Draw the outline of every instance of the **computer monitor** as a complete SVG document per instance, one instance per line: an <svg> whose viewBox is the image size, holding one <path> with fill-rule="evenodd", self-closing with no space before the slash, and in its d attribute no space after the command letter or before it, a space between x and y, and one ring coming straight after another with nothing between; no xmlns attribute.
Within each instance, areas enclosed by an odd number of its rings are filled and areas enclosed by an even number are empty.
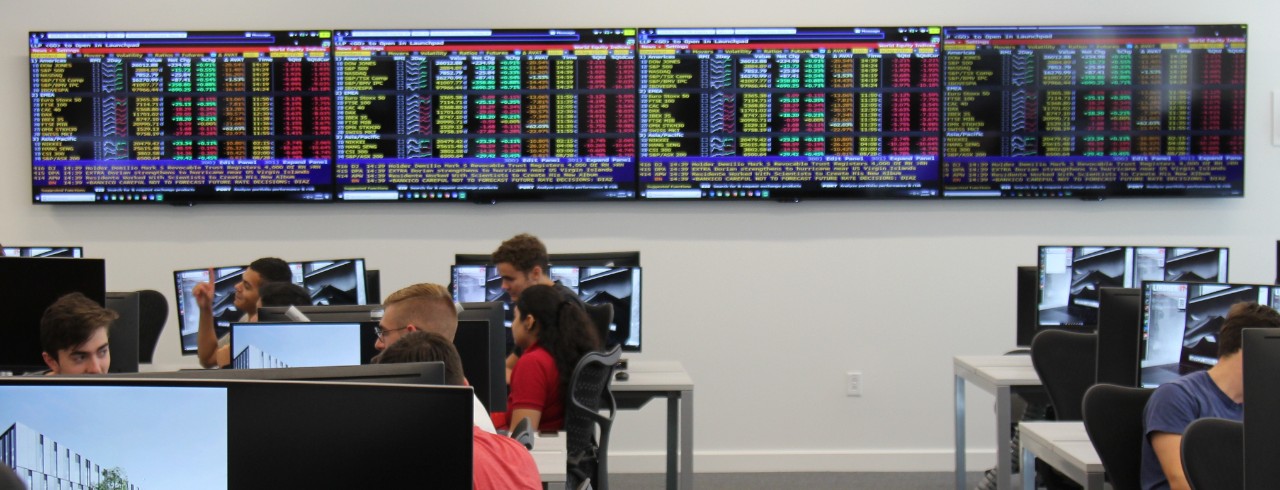
<svg viewBox="0 0 1280 490"><path fill-rule="evenodd" d="M1097 382L1126 386L1136 386L1138 382L1138 372L1139 342L1142 320L1141 290L1134 288L1102 288L1100 292L1097 332Z"/></svg>
<svg viewBox="0 0 1280 490"><path fill-rule="evenodd" d="M469 488L472 480L472 393L467 387L277 381L124 379L101 377L12 377L0 379L0 435L7 447L34 448L4 453L27 481L44 481L44 470L60 462L79 469L61 474L84 480L85 474L98 475L83 483L100 482L109 471L136 488L369 488L425 481L438 488ZM387 464L386 454L395 454L414 464Z"/></svg>
<svg viewBox="0 0 1280 490"><path fill-rule="evenodd" d="M365 304L381 303L382 298L380 284L380 271L373 269L366 269L365 274Z"/></svg>
<svg viewBox="0 0 1280 490"><path fill-rule="evenodd" d="M505 374L506 340L506 330L504 326L505 304L498 302L482 302L480 303L463 303L463 309L459 314L458 328L453 342L460 355L464 374L475 391L480 400L490 412L505 412L507 394Z"/></svg>
<svg viewBox="0 0 1280 490"><path fill-rule="evenodd" d="M295 321L288 316L287 312L291 307L306 316L309 321L318 322L378 322L383 315L384 307L379 304L370 304L366 305L340 305L318 306L270 307L263 307L259 309L259 322L288 322Z"/></svg>
<svg viewBox="0 0 1280 490"><path fill-rule="evenodd" d="M110 377L129 378L194 379L256 380L283 380L407 384L440 385L446 383L443 362L430 362L309 367L247 369L199 369L164 372L150 372L111 374Z"/></svg>
<svg viewBox="0 0 1280 490"><path fill-rule="evenodd" d="M593 266L615 267L640 266L640 251L621 251L617 252L557 253L548 255L551 265ZM455 254L454 265L491 265L491 254Z"/></svg>
<svg viewBox="0 0 1280 490"><path fill-rule="evenodd" d="M1280 330L1268 328L1247 328L1242 330L1243 374L1244 389L1248 396L1248 402L1244 406L1244 490L1270 490L1280 478L1280 447L1275 442L1280 439L1280 418L1275 415L1280 412L1280 390L1275 389L1275 374L1280 371Z"/></svg>
<svg viewBox="0 0 1280 490"><path fill-rule="evenodd" d="M0 259L0 311L5 312L4 326L0 330L0 371L23 372L45 369L39 332L40 320L46 308L63 295L73 292L80 292L98 304L105 304L105 262L101 259L78 259L5 257Z"/></svg>
<svg viewBox="0 0 1280 490"><path fill-rule="evenodd" d="M105 306L117 313L118 317L109 329L109 342L111 357L111 362L109 372L116 373L137 372L140 360L139 352L140 322L140 294L136 292L107 292Z"/></svg>
<svg viewBox="0 0 1280 490"><path fill-rule="evenodd" d="M294 273L293 282L306 288L311 296L313 305L361 305L376 301L368 301L365 264L364 259L355 259L325 260L289 263Z"/></svg>
<svg viewBox="0 0 1280 490"><path fill-rule="evenodd" d="M5 257L47 257L70 258L83 258L83 251L82 247L42 246L25 246L23 247L3 247L0 252Z"/></svg>
<svg viewBox="0 0 1280 490"><path fill-rule="evenodd" d="M1147 282L1143 284L1142 327L1140 342L1140 384L1144 387L1154 387L1183 375L1215 365L1217 361L1217 334L1230 307L1238 302L1255 302L1274 307L1276 302L1275 294L1280 293L1280 288L1267 285L1258 285L1215 283Z"/></svg>
<svg viewBox="0 0 1280 490"><path fill-rule="evenodd" d="M1139 288L1144 281L1227 282L1228 249L1221 247L1100 246L1040 246L1038 266L1040 290L1039 321L1041 326L1055 325L1089 330L1096 326L1099 289L1106 287Z"/></svg>
<svg viewBox="0 0 1280 490"><path fill-rule="evenodd" d="M1021 347L1029 347L1033 338L1039 330L1038 302L1039 298L1038 269L1034 266L1017 266L1016 293L1016 346Z"/></svg>
<svg viewBox="0 0 1280 490"><path fill-rule="evenodd" d="M367 364L377 352L375 345L377 338L374 328L377 323L330 323L312 322L290 323L238 323L231 323L231 346L232 366L236 369L331 366L339 366Z"/></svg>
<svg viewBox="0 0 1280 490"><path fill-rule="evenodd" d="M234 304L236 284L240 282L247 265L175 271L175 299L177 306L182 354L194 354L198 351L196 336L198 331L199 309L192 292L193 286L210 280L209 271L213 270L216 277L213 309L216 336L221 337L229 331L230 323L242 320L244 315ZM314 305L363 305L368 304L364 260L357 258L288 263L292 273L292 282L307 289Z"/></svg>
<svg viewBox="0 0 1280 490"><path fill-rule="evenodd" d="M586 304L613 304L614 312L613 321L604 340L607 348L621 344L624 351L639 352L642 346L641 333L641 267L573 266L551 265L548 275L555 281L576 292ZM457 302L510 302L509 297L501 285L501 278L492 265L454 265L451 270L452 293ZM511 314L508 310L505 322L510 326Z"/></svg>

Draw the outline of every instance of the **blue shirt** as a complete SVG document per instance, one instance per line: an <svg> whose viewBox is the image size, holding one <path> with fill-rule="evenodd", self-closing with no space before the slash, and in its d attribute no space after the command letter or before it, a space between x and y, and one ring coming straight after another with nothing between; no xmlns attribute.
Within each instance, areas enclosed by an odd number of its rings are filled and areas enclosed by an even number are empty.
<svg viewBox="0 0 1280 490"><path fill-rule="evenodd" d="M1243 404L1237 404L1216 385L1206 371L1199 371L1162 385L1153 393L1144 410L1144 432L1141 474L1141 487L1145 490L1169 489L1170 487L1150 441L1154 432L1162 432L1181 435L1189 424L1199 418L1220 418L1241 421L1243 417Z"/></svg>

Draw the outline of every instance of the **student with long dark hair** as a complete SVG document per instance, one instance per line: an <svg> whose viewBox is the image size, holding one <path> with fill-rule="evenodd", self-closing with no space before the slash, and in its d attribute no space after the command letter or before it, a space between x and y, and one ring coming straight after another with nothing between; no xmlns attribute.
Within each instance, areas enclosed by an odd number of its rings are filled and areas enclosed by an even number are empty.
<svg viewBox="0 0 1280 490"><path fill-rule="evenodd" d="M568 384L575 366L585 353L600 350L600 339L589 318L579 303L569 300L552 286L534 285L525 289L515 303L512 329L515 343L525 351L512 370L506 417L508 424L498 424L513 427L526 418L540 431L558 431L564 426L565 398L569 392Z"/></svg>

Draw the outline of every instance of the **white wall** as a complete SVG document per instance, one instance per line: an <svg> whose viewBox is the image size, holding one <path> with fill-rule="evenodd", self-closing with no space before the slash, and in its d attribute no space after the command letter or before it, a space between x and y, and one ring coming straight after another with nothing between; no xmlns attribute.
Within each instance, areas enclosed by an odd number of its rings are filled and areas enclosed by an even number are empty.
<svg viewBox="0 0 1280 490"><path fill-rule="evenodd" d="M997 354L1013 346L1014 266L1035 264L1036 244L1073 242L1215 245L1232 247L1231 278L1237 282L1271 282L1275 268L1277 151L1271 142L1271 91L1279 86L1277 18L1267 2L1231 0L1209 2L1085 0L1070 2L988 0L867 2L834 0L589 2L582 0L419 2L368 0L362 2L222 0L219 12L197 12L192 1L142 0L115 3L65 0L56 2L10 2L0 22L0 115L0 182L0 242L16 244L82 244L89 256L106 258L109 290L156 289L171 294L171 270L277 255L292 260L360 256L382 272L384 293L420 281L445 282L454 252L488 253L504 238L526 230L542 236L553 252L641 250L645 267L645 352L636 358L681 360L697 382L695 441L698 471L832 470L951 470L953 355ZM873 201L778 203L509 203L492 206L391 204L56 207L30 205L26 33L32 30L182 29L283 29L296 28L782 25L1233 23L1250 22L1247 183L1244 199L923 202ZM661 471L664 413L660 400L642 411L620 413L612 445L613 468L620 471ZM993 463L992 399L970 390L969 438L972 468ZM160 340L155 362L165 368L196 367L194 357L179 357L175 317ZM864 397L845 398L842 379L849 369L864 372Z"/></svg>

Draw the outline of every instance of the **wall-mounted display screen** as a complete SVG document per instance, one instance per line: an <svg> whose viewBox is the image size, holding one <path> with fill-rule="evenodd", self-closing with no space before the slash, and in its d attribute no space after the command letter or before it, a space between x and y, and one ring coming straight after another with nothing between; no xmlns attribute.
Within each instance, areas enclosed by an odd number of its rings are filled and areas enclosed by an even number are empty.
<svg viewBox="0 0 1280 490"><path fill-rule="evenodd" d="M944 197L1239 196L1243 194L1246 57L1246 28L1242 25L1204 25L1198 26L946 27L943 43L944 91L942 107L943 123Z"/></svg>
<svg viewBox="0 0 1280 490"><path fill-rule="evenodd" d="M938 195L940 69L938 52L941 29L937 27L842 28L645 28L638 31L640 74L640 196L649 199L788 199L834 197L918 197Z"/></svg>
<svg viewBox="0 0 1280 490"><path fill-rule="evenodd" d="M333 92L328 31L234 31L203 32L169 31L161 32L31 32L30 59L33 183L34 202L146 202L328 200L332 197Z"/></svg>
<svg viewBox="0 0 1280 490"><path fill-rule="evenodd" d="M406 200L621 199L634 198L636 130L636 74L634 29L440 30L335 30L337 170L339 200Z"/></svg>

